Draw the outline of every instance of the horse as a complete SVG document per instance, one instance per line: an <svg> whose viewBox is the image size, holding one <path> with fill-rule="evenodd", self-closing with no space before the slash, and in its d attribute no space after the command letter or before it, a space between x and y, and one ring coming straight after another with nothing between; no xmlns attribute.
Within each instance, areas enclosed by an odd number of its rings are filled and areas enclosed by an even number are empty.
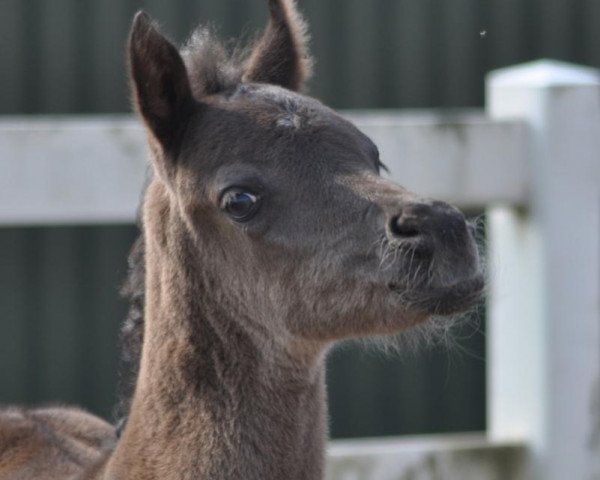
<svg viewBox="0 0 600 480"><path fill-rule="evenodd" d="M262 35L247 49L231 53L206 29L200 28L180 51L162 35L150 16L140 11L133 20L128 46L132 101L145 128L153 174L142 201L142 237L135 250L129 291L135 299L129 333L140 339L139 366L126 420L120 429L77 408L7 409L0 413L0 479L107 479L322 480L327 431L325 377L325 357L338 340L396 334L440 316L450 316L470 309L481 299L484 283L473 230L460 211L444 202L422 198L380 175L382 165L376 145L347 120L317 100L303 93L313 65L308 53L306 27L293 0L268 0L270 20Z"/></svg>

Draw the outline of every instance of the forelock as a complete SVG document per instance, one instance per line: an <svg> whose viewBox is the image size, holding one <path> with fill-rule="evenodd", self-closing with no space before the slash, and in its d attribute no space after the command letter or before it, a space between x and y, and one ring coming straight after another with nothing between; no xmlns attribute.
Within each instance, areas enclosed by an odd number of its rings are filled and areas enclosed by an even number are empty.
<svg viewBox="0 0 600 480"><path fill-rule="evenodd" d="M202 26L196 29L181 51L188 73L193 93L196 98L220 93L233 89L240 83L243 72L243 60L247 51L236 45L228 46L219 41L211 27Z"/></svg>

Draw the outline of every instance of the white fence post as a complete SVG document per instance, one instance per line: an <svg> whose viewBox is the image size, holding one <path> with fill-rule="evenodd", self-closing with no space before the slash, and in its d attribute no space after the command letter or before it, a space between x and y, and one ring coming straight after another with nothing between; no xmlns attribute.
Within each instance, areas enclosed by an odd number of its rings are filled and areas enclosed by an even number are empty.
<svg viewBox="0 0 600 480"><path fill-rule="evenodd" d="M521 118L528 122L530 134L528 206L523 210L498 206L489 209L490 256L492 267L489 315L489 434L494 440L527 439L531 447L531 478L537 480L600 480L600 153L600 81L596 70L550 61L542 61L492 72L488 80L487 111L495 119Z"/></svg>

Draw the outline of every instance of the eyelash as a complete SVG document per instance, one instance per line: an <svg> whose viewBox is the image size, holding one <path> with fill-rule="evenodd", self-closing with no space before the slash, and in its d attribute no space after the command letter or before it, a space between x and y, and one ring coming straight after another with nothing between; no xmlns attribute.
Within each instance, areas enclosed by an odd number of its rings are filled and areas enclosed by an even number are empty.
<svg viewBox="0 0 600 480"><path fill-rule="evenodd" d="M376 167L378 171L383 170L387 173L389 174L390 172L389 168L378 158L376 162Z"/></svg>
<svg viewBox="0 0 600 480"><path fill-rule="evenodd" d="M230 187L223 191L220 198L220 208L224 211L234 220L241 223L241 222L249 221L257 212L260 206L261 196L247 188L241 187ZM233 205L235 200L241 200L237 205Z"/></svg>

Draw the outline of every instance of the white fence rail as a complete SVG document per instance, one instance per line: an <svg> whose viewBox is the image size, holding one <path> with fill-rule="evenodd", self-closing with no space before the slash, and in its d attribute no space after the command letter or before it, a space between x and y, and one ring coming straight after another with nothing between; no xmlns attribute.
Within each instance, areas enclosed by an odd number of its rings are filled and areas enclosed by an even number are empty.
<svg viewBox="0 0 600 480"><path fill-rule="evenodd" d="M65 224L130 222L134 220L146 171L146 148L143 129L132 116L95 117L85 117L8 119L0 120L0 211L0 224ZM496 201L518 204L525 200L526 183L524 172L526 145L526 129L523 121L491 121L482 114L466 114L458 115L415 113L406 114L371 112L348 114L380 147L384 161L401 183L419 193L438 198L445 198L461 206L479 208Z"/></svg>
<svg viewBox="0 0 600 480"><path fill-rule="evenodd" d="M489 307L489 426L486 438L409 441L333 445L329 459L329 479L471 479L600 480L600 83L597 71L553 62L540 62L492 73L488 82L487 113L444 114L411 112L348 112L349 117L375 140L396 181L421 194L447 200L462 207L488 210L491 272ZM144 133L131 117L8 119L0 120L0 225L133 222L146 172Z"/></svg>
<svg viewBox="0 0 600 480"><path fill-rule="evenodd" d="M483 435L445 435L396 439L358 440L336 441L329 447L326 475L327 480L494 480L525 480L526 452L523 444L508 442L492 442Z"/></svg>

